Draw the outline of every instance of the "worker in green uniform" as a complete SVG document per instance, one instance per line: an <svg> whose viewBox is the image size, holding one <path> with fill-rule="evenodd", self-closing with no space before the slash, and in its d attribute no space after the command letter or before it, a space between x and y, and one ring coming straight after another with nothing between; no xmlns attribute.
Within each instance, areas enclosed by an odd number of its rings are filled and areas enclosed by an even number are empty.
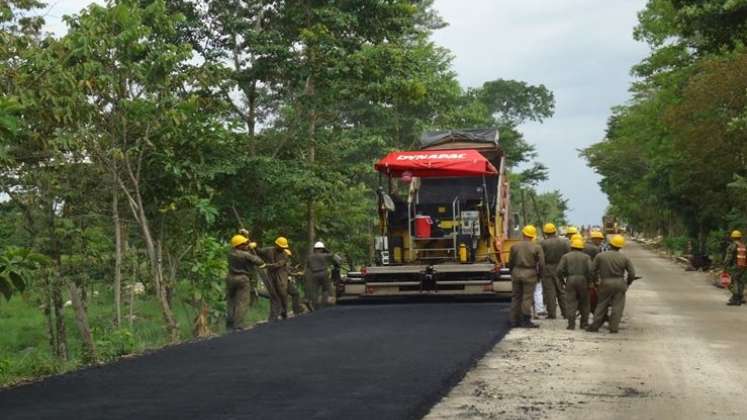
<svg viewBox="0 0 747 420"><path fill-rule="evenodd" d="M548 223L543 226L543 232L546 238L539 243L543 250L545 259L545 270L542 275L542 281L543 299L548 315L548 319L555 319L557 316L556 310L559 305L561 316L566 317L565 289L560 278L556 275L557 266L560 261L561 257L570 251L569 242L557 236L557 228L553 223Z"/></svg>
<svg viewBox="0 0 747 420"><path fill-rule="evenodd" d="M740 230L734 230L730 236L732 241L727 249L724 261L724 265L729 273L731 279L729 288L732 293L731 297L727 304L731 306L739 306L743 304L745 282L747 278L745 274L747 270L747 249L742 239L743 236Z"/></svg>
<svg viewBox="0 0 747 420"><path fill-rule="evenodd" d="M574 237L571 243L571 252L564 254L559 263L556 274L560 279L564 279L566 284L566 317L568 321L568 330L575 330L576 312L580 311L581 316L580 323L580 327L585 330L588 326L589 312L589 285L592 280L592 259L584 252L585 242L582 237Z"/></svg>
<svg viewBox="0 0 747 420"><path fill-rule="evenodd" d="M305 297L306 303L310 310L315 310L328 305L332 291L329 269L330 266L339 267L341 260L338 256L331 253L327 250L323 242L314 243L313 252L308 256L305 267Z"/></svg>
<svg viewBox="0 0 747 420"><path fill-rule="evenodd" d="M522 230L523 240L513 245L510 250L508 263L507 265L511 273L512 285L511 320L511 327L536 328L539 326L531 322L531 314L535 285L545 269L545 258L542 248L534 242L538 232L533 225L527 225Z"/></svg>
<svg viewBox="0 0 747 420"><path fill-rule="evenodd" d="M226 328L229 330L236 330L244 328L244 318L250 302L252 290L251 285L251 281L257 274L265 274L256 272L265 267L263 260L254 253L250 251L249 247L250 241L245 235L234 235L231 239L231 250L228 256L228 264L229 270L226 280L226 301L227 305L226 320Z"/></svg>
<svg viewBox="0 0 747 420"><path fill-rule="evenodd" d="M288 287L288 293L294 315L299 315L307 311L302 303L301 294L298 287L296 277L297 279L297 274L293 274L295 275L289 276Z"/></svg>
<svg viewBox="0 0 747 420"><path fill-rule="evenodd" d="M573 226L568 226L565 231L565 235L569 243L573 236L579 234L579 231L577 227Z"/></svg>
<svg viewBox="0 0 747 420"><path fill-rule="evenodd" d="M268 318L269 321L274 321L279 318L286 319L288 316L288 288L290 265L290 259L291 253L288 240L284 237L278 237L275 242L274 246L262 248L259 253L266 264L269 278L278 296L277 302L271 302L270 311Z"/></svg>
<svg viewBox="0 0 747 420"><path fill-rule="evenodd" d="M594 257L601 252L601 245L604 239L604 236L602 232L598 230L591 230L590 237L591 241L586 243L583 252L590 256L593 261Z"/></svg>
<svg viewBox="0 0 747 420"><path fill-rule="evenodd" d="M610 241L611 250L600 253L595 258L592 264L592 274L595 279L599 279L599 301L594 316L593 322L587 330L591 332L597 332L605 320L608 308L612 308L609 318L609 327L610 333L617 333L624 309L625 303L625 295L629 285L636 279L633 265L629 258L619 251L624 247L625 241L622 235L614 235Z"/></svg>

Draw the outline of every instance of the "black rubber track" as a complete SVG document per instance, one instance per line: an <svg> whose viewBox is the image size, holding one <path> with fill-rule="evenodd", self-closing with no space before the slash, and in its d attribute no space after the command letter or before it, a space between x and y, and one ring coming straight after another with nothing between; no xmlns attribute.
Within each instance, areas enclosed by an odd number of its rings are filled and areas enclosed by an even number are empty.
<svg viewBox="0 0 747 420"><path fill-rule="evenodd" d="M0 392L0 418L9 419L283 419L406 419L422 417L506 331L507 307L506 303L445 303L439 302L390 305L346 305L210 340L173 347L137 358L50 378L44 381Z"/></svg>

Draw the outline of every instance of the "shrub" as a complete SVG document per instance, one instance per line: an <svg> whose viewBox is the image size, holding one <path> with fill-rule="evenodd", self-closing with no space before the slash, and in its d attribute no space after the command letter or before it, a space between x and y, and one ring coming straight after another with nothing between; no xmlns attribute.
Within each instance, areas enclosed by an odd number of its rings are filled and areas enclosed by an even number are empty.
<svg viewBox="0 0 747 420"><path fill-rule="evenodd" d="M96 334L100 337L96 342L98 356L101 361L110 361L117 358L135 352L137 341L134 335L129 329L121 328L122 329L117 329L105 334Z"/></svg>
<svg viewBox="0 0 747 420"><path fill-rule="evenodd" d="M689 239L688 237L684 236L674 236L664 239L664 245L666 248L674 253L680 254L686 251Z"/></svg>

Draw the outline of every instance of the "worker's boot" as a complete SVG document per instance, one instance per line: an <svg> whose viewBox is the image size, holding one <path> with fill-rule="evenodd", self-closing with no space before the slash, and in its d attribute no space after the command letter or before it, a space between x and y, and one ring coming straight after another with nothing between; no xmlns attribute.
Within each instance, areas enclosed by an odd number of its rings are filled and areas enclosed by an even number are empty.
<svg viewBox="0 0 747 420"><path fill-rule="evenodd" d="M732 296L728 302L727 305L730 306L740 306L741 304L741 302L733 296Z"/></svg>
<svg viewBox="0 0 747 420"><path fill-rule="evenodd" d="M575 321L569 319L567 329L570 330L575 330ZM583 326L582 327L583 329Z"/></svg>
<svg viewBox="0 0 747 420"><path fill-rule="evenodd" d="M531 319L531 315L529 315L523 317L523 321L520 326L522 328L539 328L539 325L532 322Z"/></svg>

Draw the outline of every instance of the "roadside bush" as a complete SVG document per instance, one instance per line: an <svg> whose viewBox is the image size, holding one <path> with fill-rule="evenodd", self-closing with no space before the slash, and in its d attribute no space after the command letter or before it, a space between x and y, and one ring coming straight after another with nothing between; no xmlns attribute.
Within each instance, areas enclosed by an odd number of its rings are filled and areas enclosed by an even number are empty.
<svg viewBox="0 0 747 420"><path fill-rule="evenodd" d="M665 239L664 244L665 248L676 254L681 254L685 252L688 244L689 238L685 236L673 236Z"/></svg>
<svg viewBox="0 0 747 420"><path fill-rule="evenodd" d="M9 359L5 358L0 358L0 377L6 376L9 372L11 367L11 362Z"/></svg>
<svg viewBox="0 0 747 420"><path fill-rule="evenodd" d="M723 260L724 253L728 244L728 232L723 230L715 230L708 233L706 240L706 248L707 252L711 257L712 261L717 264L720 264Z"/></svg>
<svg viewBox="0 0 747 420"><path fill-rule="evenodd" d="M9 376L19 377L37 377L50 375L60 373L64 371L65 367L63 362L57 360L49 354L33 347L22 352L21 357L11 362L10 363L7 371Z"/></svg>
<svg viewBox="0 0 747 420"><path fill-rule="evenodd" d="M99 333L95 335L101 337L96 341L96 345L99 358L102 361L110 361L122 356L133 353L136 349L137 341L133 333L129 329L124 328L114 330L105 334Z"/></svg>

